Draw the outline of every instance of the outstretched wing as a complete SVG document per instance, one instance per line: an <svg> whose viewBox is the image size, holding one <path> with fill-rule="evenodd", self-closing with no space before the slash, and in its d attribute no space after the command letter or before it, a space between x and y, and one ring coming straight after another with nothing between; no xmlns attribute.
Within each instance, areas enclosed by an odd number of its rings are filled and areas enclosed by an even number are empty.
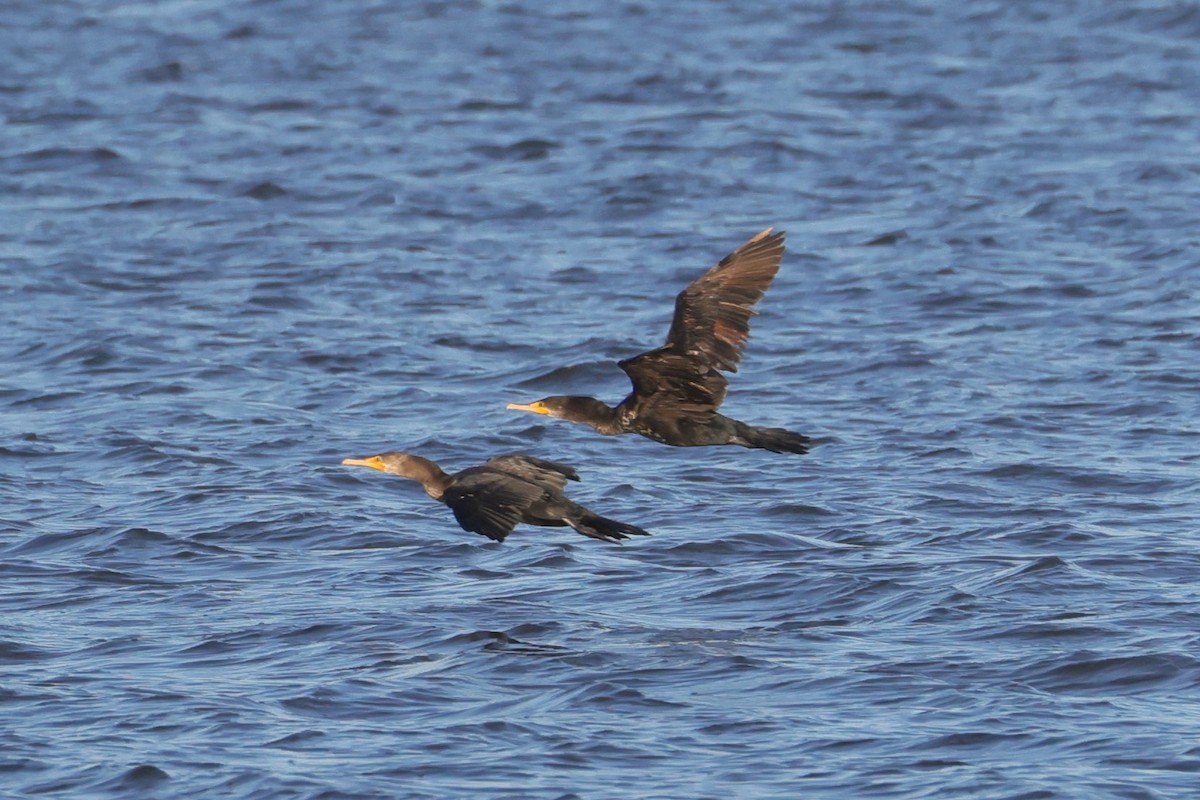
<svg viewBox="0 0 1200 800"><path fill-rule="evenodd" d="M496 541L502 541L524 517L531 505L543 496L544 490L535 484L505 472L484 467L466 469L455 475L451 484L443 493L441 498L452 510L457 521L464 530L481 534Z"/></svg>
<svg viewBox="0 0 1200 800"><path fill-rule="evenodd" d="M490 467L507 473L555 491L563 491L567 480L579 481L579 476L576 470L571 466L522 454L509 454L490 458L485 464Z"/></svg>
<svg viewBox="0 0 1200 800"><path fill-rule="evenodd" d="M753 308L769 287L779 268L784 249L784 232L774 233L768 228L728 255L677 295L674 318L667 338L666 347L701 360L705 365L722 371L735 372L749 334L749 320L755 313Z"/></svg>
<svg viewBox="0 0 1200 800"><path fill-rule="evenodd" d="M677 296L674 315L666 342L662 347L618 363L631 378L639 403L651 402L656 397L683 404L683 411L696 405L709 414L724 401L727 381L720 371L735 372L749 334L749 320L755 314L754 307L769 287L778 270L784 250L784 232L773 233L769 227L732 252L694 281Z"/></svg>

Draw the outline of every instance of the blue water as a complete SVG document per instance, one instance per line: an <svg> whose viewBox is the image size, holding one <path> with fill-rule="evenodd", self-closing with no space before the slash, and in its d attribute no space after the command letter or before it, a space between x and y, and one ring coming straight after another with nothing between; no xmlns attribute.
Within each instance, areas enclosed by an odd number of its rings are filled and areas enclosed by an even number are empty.
<svg viewBox="0 0 1200 800"><path fill-rule="evenodd" d="M1200 218L1200 6L1175 2L652 3L95 1L6 3L0 24L0 412L0 794L7 798L1180 798L1200 784ZM615 361L662 343L675 291L766 225L788 230L789 248L725 407L735 418L798 429L823 441L805 458L732 448L675 449L505 410L505 403L586 391L616 402L628 386ZM501 546L463 531L413 483L339 465L342 457L409 448L456 470L516 450L579 466L573 498L655 534L618 548L559 529L521 528Z"/></svg>

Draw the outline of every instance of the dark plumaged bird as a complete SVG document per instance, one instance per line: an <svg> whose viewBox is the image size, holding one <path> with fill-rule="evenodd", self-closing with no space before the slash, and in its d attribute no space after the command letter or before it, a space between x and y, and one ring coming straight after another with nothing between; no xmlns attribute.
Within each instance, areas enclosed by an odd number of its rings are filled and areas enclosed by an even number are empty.
<svg viewBox="0 0 1200 800"><path fill-rule="evenodd" d="M508 455L493 457L483 464L449 475L431 460L404 452L393 451L363 458L345 458L341 464L367 467L418 481L430 496L448 505L462 528L499 542L504 540L518 523L558 527L569 526L584 536L615 543L634 535L649 535L644 529L598 515L566 497L563 491L567 480L579 480L576 470L569 466L525 455Z"/></svg>
<svg viewBox="0 0 1200 800"><path fill-rule="evenodd" d="M735 372L749 334L749 322L754 308L776 276L784 250L784 233L768 228L740 246L684 289L676 298L674 315L665 345L617 363L631 378L634 390L614 408L587 396L553 396L528 404L509 404L506 408L546 415L586 424L605 435L634 433L672 446L736 445L778 452L806 454L810 438L782 428L755 427L717 413L725 397L728 380L721 372Z"/></svg>

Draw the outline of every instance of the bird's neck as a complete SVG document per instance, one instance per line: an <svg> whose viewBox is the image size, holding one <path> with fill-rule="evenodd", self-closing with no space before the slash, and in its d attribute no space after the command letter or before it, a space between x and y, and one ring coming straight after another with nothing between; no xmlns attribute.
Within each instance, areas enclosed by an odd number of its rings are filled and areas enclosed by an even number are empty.
<svg viewBox="0 0 1200 800"><path fill-rule="evenodd" d="M419 482L427 493L436 500L441 500L442 496L452 480L437 464L427 459L415 456L411 456L409 467L408 476Z"/></svg>
<svg viewBox="0 0 1200 800"><path fill-rule="evenodd" d="M597 420L593 420L588 423L599 433L605 435L615 435L627 432L627 428L622 421L616 409L608 409L611 413L607 415L602 419Z"/></svg>
<svg viewBox="0 0 1200 800"><path fill-rule="evenodd" d="M592 398L580 398L575 407L571 409L571 413L564 414L565 418L571 421L591 426L598 432L605 435L615 435L626 431L618 408L611 407L599 400Z"/></svg>

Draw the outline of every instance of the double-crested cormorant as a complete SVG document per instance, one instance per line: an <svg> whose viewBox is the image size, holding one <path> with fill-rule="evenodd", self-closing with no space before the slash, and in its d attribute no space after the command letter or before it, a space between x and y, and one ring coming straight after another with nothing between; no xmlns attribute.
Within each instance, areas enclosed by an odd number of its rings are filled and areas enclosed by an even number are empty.
<svg viewBox="0 0 1200 800"><path fill-rule="evenodd" d="M537 413L590 425L602 435L635 433L672 446L734 445L800 454L808 452L809 437L781 428L754 427L716 412L724 399L728 382L722 371L735 372L749 334L749 321L754 307L776 276L784 250L784 233L768 228L750 239L685 288L676 298L674 315L665 345L617 363L631 378L634 390L614 408L587 396L553 396L528 404L509 404L506 408Z"/></svg>
<svg viewBox="0 0 1200 800"><path fill-rule="evenodd" d="M569 526L584 536L614 542L636 535L649 535L644 529L598 515L567 498L563 492L567 480L579 480L576 470L569 466L525 455L504 455L491 458L486 463L449 475L431 460L408 453L393 451L363 458L345 458L342 465L364 466L418 481L430 496L448 505L462 528L500 542L521 522L541 526Z"/></svg>

